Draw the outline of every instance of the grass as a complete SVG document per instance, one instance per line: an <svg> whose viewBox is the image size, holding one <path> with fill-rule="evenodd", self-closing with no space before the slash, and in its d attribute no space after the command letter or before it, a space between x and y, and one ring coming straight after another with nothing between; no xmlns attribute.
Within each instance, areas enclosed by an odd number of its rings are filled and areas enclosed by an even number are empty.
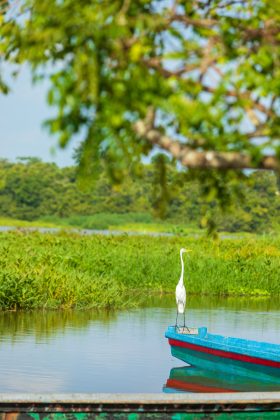
<svg viewBox="0 0 280 420"><path fill-rule="evenodd" d="M10 218L0 217L0 226L25 227L40 227L61 228L65 229L72 228L96 230L115 230L125 232L160 233L170 233L178 235L194 235L203 234L203 231L197 227L184 225L179 225L175 223L153 219L152 216L146 213L127 213L123 214L107 213L98 213L90 216L73 216L65 218L62 218L54 216L46 216L35 221L16 220Z"/></svg>
<svg viewBox="0 0 280 420"><path fill-rule="evenodd" d="M85 229L95 229L99 230L110 229L116 229L119 227L128 223L143 224L149 224L153 222L152 215L145 213L126 213L122 214L110 213L97 213L92 215L86 216L81 216L77 215L65 218L61 218L53 216L47 216L41 219L41 223L47 222L54 223L58 225L68 226L73 227Z"/></svg>
<svg viewBox="0 0 280 420"><path fill-rule="evenodd" d="M0 234L0 309L62 308L122 308L140 304L147 300L147 296L163 293L173 293L180 274L179 249L184 246L192 249L192 253L185 255L186 270L185 281L188 292L201 295L248 296L274 296L280 294L279 272L280 268L280 239L265 238L241 239L216 241L178 237L165 238L149 237L129 237L125 235L120 237L82 236L67 233L53 234L28 233L14 231Z"/></svg>
<svg viewBox="0 0 280 420"><path fill-rule="evenodd" d="M63 225L56 223L49 221L40 221L42 220L31 221L21 220L4 217L0 217L0 226L21 227L25 228L26 227L47 227L51 228L60 227Z"/></svg>

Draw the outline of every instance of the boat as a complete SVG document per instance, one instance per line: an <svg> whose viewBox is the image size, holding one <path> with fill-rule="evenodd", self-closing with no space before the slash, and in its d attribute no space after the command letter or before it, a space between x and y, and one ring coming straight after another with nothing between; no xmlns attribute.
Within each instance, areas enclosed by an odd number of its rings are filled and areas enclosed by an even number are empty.
<svg viewBox="0 0 280 420"><path fill-rule="evenodd" d="M166 393L186 392L191 393L223 393L246 392L280 392L280 377L272 376L267 373L253 372L246 376L233 373L224 374L226 372L210 370L195 366L186 366L182 367L172 368L163 390Z"/></svg>
<svg viewBox="0 0 280 420"><path fill-rule="evenodd" d="M193 366L202 366L208 370L221 371L225 371L241 375L248 375L250 371L257 371L265 375L270 375L280 377L280 345L219 335L209 334L206 327L194 328L169 326L165 334L171 347L171 354L175 357Z"/></svg>

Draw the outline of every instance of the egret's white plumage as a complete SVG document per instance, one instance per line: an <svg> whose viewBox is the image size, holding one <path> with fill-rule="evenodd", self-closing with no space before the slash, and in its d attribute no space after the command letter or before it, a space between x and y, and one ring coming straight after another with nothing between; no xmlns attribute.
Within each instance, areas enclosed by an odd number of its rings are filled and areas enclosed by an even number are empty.
<svg viewBox="0 0 280 420"><path fill-rule="evenodd" d="M178 313L183 314L185 310L186 300L186 290L184 284L181 284L179 283L176 288L176 299L178 311Z"/></svg>
<svg viewBox="0 0 280 420"><path fill-rule="evenodd" d="M184 284L184 267L183 254L184 252L188 252L190 251L183 248L180 250L181 268L181 275L178 283L176 287L176 292L175 292L177 307L177 316L178 318L178 313L183 314L185 313L186 299L186 290ZM177 324L177 318L176 320L176 326Z"/></svg>

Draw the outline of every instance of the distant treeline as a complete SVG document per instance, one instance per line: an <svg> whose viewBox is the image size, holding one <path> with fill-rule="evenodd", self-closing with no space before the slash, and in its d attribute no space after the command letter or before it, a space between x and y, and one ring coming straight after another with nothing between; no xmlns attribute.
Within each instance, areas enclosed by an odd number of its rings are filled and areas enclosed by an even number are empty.
<svg viewBox="0 0 280 420"><path fill-rule="evenodd" d="M232 231L264 232L277 228L280 224L280 199L277 188L275 174L259 170L243 176L243 182L228 181L220 174L217 182L224 190L224 202L218 204L212 192L217 190L207 184L207 174L203 183L193 180L191 176L178 170L174 164L167 162L167 172L163 170L159 159L140 167L137 174L128 174L121 184L115 185L111 183L106 171L101 168L98 179L86 189L81 187L77 179L77 166L61 168L52 163L45 163L35 158L20 158L17 163L12 163L4 159L0 160L0 215L25 220L34 220L50 216L61 218L106 213L122 214L129 213L136 216L134 222L151 222L159 217L179 225L205 226L205 220L214 220L219 230Z"/></svg>

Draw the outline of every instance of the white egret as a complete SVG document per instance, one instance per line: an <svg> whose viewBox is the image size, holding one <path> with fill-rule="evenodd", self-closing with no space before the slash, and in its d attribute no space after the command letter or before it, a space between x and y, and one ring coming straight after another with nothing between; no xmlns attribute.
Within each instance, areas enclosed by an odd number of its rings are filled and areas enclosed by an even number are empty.
<svg viewBox="0 0 280 420"><path fill-rule="evenodd" d="M186 290L184 284L184 268L183 253L189 252L192 250L188 250L184 248L183 247L180 251L181 267L181 275L178 283L176 287L176 294L175 292L177 306L176 327L177 327L178 314L184 314L184 328L185 326L185 316L186 296Z"/></svg>

